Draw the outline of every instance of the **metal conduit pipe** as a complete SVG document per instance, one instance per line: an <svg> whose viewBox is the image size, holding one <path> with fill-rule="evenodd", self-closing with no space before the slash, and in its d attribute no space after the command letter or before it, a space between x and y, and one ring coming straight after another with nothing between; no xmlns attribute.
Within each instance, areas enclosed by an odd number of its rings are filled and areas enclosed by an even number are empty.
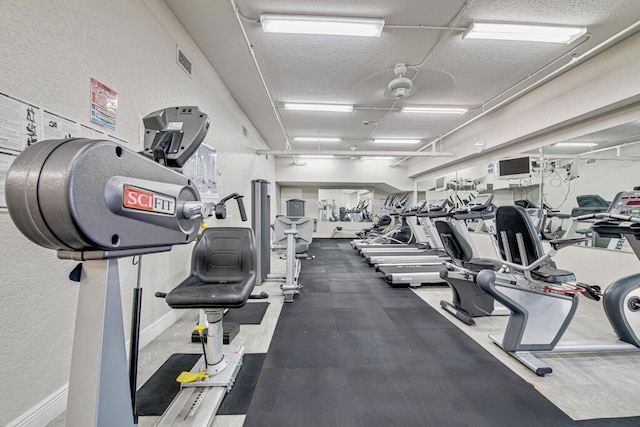
<svg viewBox="0 0 640 427"><path fill-rule="evenodd" d="M273 111L284 136L285 140L285 147L287 150L291 150L291 146L285 124L275 103L269 89L263 74L257 61L255 53L242 22L242 17L240 13L235 0L229 0L244 38L245 42L257 71L264 89L266 93ZM297 163L295 158L292 156L293 163Z"/></svg>

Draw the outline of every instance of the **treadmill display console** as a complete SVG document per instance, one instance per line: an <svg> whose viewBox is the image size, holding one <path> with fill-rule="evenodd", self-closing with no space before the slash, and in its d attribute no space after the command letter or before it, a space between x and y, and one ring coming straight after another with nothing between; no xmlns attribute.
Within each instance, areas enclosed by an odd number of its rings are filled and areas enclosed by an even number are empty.
<svg viewBox="0 0 640 427"><path fill-rule="evenodd" d="M443 209L447 206L448 199L437 199L439 200L430 201L428 206L428 210L431 211L438 211Z"/></svg>
<svg viewBox="0 0 640 427"><path fill-rule="evenodd" d="M628 192L621 192L617 194L614 200L611 204L608 211L609 214L615 214L629 216L637 218L640 218L640 191L632 191Z"/></svg>
<svg viewBox="0 0 640 427"><path fill-rule="evenodd" d="M473 209L477 209L481 207L485 207L489 205L490 204L493 197L493 195L491 194L484 194L478 196L472 200L471 200L467 206L468 208Z"/></svg>

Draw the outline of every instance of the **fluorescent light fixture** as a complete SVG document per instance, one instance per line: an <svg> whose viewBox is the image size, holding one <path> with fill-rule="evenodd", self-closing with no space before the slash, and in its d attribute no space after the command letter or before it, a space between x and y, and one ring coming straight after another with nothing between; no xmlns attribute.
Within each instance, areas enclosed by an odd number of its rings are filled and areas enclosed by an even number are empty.
<svg viewBox="0 0 640 427"><path fill-rule="evenodd" d="M560 142L553 145L555 147L594 147L598 145L597 143L587 142Z"/></svg>
<svg viewBox="0 0 640 427"><path fill-rule="evenodd" d="M381 33L385 23L384 19L374 18L342 17L303 15L271 14L263 14L259 17L262 25L263 32L307 34L379 37Z"/></svg>
<svg viewBox="0 0 640 427"><path fill-rule="evenodd" d="M335 156L333 155L300 155L297 157L304 158L325 158L323 159L331 158L335 158Z"/></svg>
<svg viewBox="0 0 640 427"><path fill-rule="evenodd" d="M416 106L403 106L401 109L402 112L411 113L421 113L444 114L458 114L462 115L468 111L466 108L458 107L438 107Z"/></svg>
<svg viewBox="0 0 640 427"><path fill-rule="evenodd" d="M294 141L297 142L329 142L338 143L342 141L342 139L338 137L294 137Z"/></svg>
<svg viewBox="0 0 640 427"><path fill-rule="evenodd" d="M337 112L353 112L353 105L333 104L323 104L301 103L285 103L284 106L286 110L316 111Z"/></svg>
<svg viewBox="0 0 640 427"><path fill-rule="evenodd" d="M419 139L393 139L379 138L375 138L372 143L381 144L417 144L421 142L421 140Z"/></svg>
<svg viewBox="0 0 640 427"><path fill-rule="evenodd" d="M393 156L364 156L360 158L362 159L360 160L392 160L396 158Z"/></svg>
<svg viewBox="0 0 640 427"><path fill-rule="evenodd" d="M563 43L567 44L571 43L588 31L585 27L574 27L531 24L497 23L473 22L467 31L463 34L463 38L504 40L527 41L557 43Z"/></svg>

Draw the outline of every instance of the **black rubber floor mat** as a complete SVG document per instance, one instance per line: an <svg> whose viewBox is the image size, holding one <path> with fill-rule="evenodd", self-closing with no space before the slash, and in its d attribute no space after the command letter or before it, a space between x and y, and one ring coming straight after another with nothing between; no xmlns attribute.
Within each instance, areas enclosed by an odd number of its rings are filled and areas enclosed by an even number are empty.
<svg viewBox="0 0 640 427"><path fill-rule="evenodd" d="M243 307L231 309L225 314L224 319L225 322L234 322L240 324L260 324L269 305L269 302L248 302Z"/></svg>
<svg viewBox="0 0 640 427"><path fill-rule="evenodd" d="M640 416L636 416L632 417L610 418L595 419L583 420L577 422L578 426L592 427L611 426L640 426Z"/></svg>
<svg viewBox="0 0 640 427"><path fill-rule="evenodd" d="M189 371L202 355L196 354L175 353L171 356L137 392L137 415L142 416L160 416L164 413L180 390L180 386L176 381L177 376L183 371ZM262 353L244 354L243 363L232 389L225 397L218 411L218 415L241 415L246 414L259 376L265 359L266 354Z"/></svg>
<svg viewBox="0 0 640 427"><path fill-rule="evenodd" d="M137 392L136 396L137 402L136 401L137 414L140 416L158 416L162 415L180 390L180 384L175 380L182 371L190 371L202 354L177 353L170 356L167 360Z"/></svg>
<svg viewBox="0 0 640 427"><path fill-rule="evenodd" d="M329 283L333 279L349 286L330 285L328 293L307 293L282 310L244 425L249 426L324 426L329 425L354 426L564 426L577 424L537 391L408 289L381 292L361 272L373 270L363 262L361 267L353 266L351 271L327 274ZM328 259L320 248L328 244L324 240L314 241L312 245L320 260L326 262L327 272L333 272L330 259L355 260L360 256L346 245L339 251L331 250ZM299 280L318 280L317 275L303 270Z"/></svg>
<svg viewBox="0 0 640 427"><path fill-rule="evenodd" d="M257 353L253 354L245 354L243 358L243 364L239 372L233 387L229 393L225 397L218 411L218 415L243 415L247 413L266 355L265 353Z"/></svg>

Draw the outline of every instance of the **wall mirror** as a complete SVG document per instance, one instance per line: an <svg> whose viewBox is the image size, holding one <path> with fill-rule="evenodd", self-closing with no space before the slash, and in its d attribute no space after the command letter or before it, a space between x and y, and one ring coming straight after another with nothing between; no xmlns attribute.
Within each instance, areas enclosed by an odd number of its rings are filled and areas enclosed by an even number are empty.
<svg viewBox="0 0 640 427"><path fill-rule="evenodd" d="M508 157L495 159L449 173L421 178L416 184L418 200L428 200L446 197L456 205L463 203L481 193L491 192L494 196L493 203L497 206L516 204L528 208L537 208L543 206L548 217L544 230L546 238L561 237L568 231L573 235L589 237L584 246L614 250L631 251L625 239L613 239L603 238L591 231L591 221L575 222L572 217L588 213L606 212L610 202L618 192L640 187L640 120L631 122ZM482 224L470 222L467 227L472 231L486 232Z"/></svg>
<svg viewBox="0 0 640 427"><path fill-rule="evenodd" d="M546 232L552 236L562 235L568 230L574 235L580 235L590 238L584 245L601 248L629 251L628 243L623 239L602 238L591 230L591 221L577 222L569 218L590 213L605 212L617 193L640 186L640 120L628 123L557 143L526 153L530 155L537 169L542 188L544 203L550 219L547 223Z"/></svg>
<svg viewBox="0 0 640 427"><path fill-rule="evenodd" d="M374 214L374 193L372 189L360 188L362 189L318 189L318 219L322 222L372 222Z"/></svg>

